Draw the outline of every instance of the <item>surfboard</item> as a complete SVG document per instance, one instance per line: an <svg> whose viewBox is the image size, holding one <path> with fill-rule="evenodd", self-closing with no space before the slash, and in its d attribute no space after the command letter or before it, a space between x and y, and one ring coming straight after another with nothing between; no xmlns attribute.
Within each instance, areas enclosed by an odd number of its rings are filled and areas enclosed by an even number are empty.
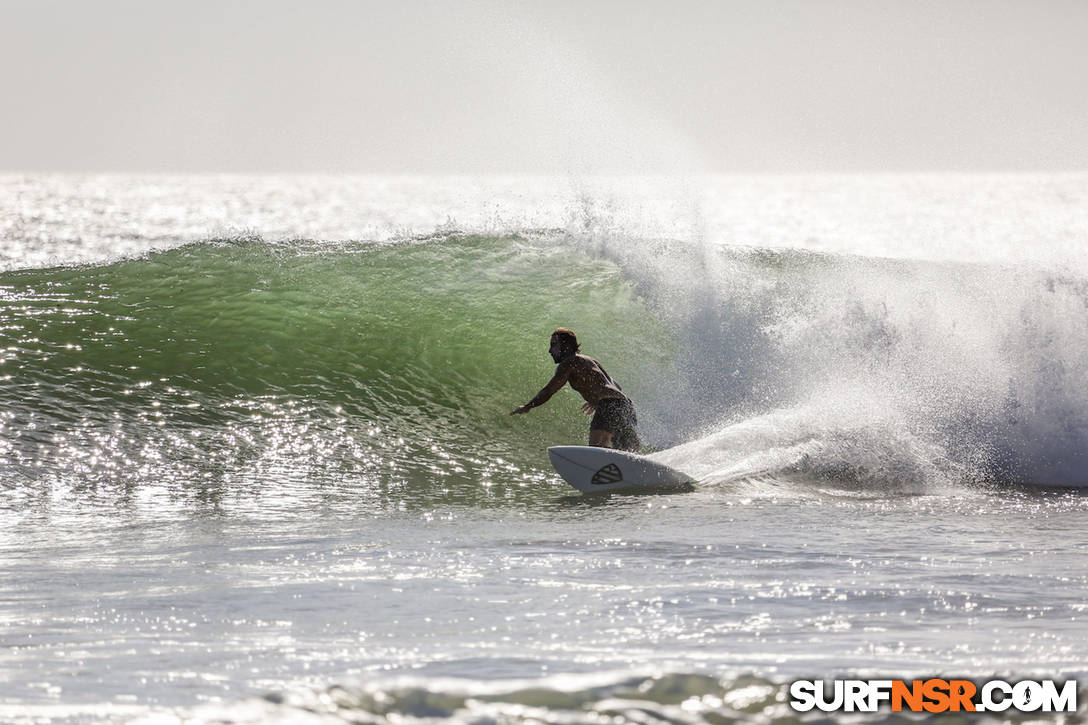
<svg viewBox="0 0 1088 725"><path fill-rule="evenodd" d="M573 487L585 493L625 490L652 489L689 489L696 482L691 477L670 467L637 454L605 448L586 446L554 446L548 448L549 457L556 471Z"/></svg>

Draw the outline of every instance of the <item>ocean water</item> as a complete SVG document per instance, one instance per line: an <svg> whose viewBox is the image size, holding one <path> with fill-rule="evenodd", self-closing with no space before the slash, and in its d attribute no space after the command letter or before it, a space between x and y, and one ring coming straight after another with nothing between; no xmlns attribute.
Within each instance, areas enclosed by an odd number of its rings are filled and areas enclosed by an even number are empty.
<svg viewBox="0 0 1088 725"><path fill-rule="evenodd" d="M1086 174L643 178L0 176L0 722L69 722L769 722L792 718L785 691L791 679L862 676L1079 679L1082 708L1065 722L1088 720L1088 209ZM691 494L582 497L553 474L545 447L585 441L588 423L570 389L527 416L508 416L549 379L548 334L567 325L636 400L642 437L660 459L700 479Z"/></svg>

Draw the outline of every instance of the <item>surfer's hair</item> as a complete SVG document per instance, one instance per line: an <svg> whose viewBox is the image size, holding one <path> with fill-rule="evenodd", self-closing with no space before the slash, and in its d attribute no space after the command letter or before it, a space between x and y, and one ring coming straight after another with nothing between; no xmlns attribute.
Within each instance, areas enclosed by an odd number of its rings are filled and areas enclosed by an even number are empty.
<svg viewBox="0 0 1088 725"><path fill-rule="evenodd" d="M569 329L560 327L555 330L552 334L562 346L571 349L576 353L580 351L580 347L575 332Z"/></svg>

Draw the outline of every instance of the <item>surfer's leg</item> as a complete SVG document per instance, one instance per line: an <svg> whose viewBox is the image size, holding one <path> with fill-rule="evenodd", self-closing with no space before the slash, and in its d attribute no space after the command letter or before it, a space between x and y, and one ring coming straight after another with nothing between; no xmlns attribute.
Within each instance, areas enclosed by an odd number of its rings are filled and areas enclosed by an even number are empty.
<svg viewBox="0 0 1088 725"><path fill-rule="evenodd" d="M613 435L609 431L595 428L590 428L589 435L589 445L597 447L613 448Z"/></svg>
<svg viewBox="0 0 1088 725"><path fill-rule="evenodd" d="M618 403L614 416L615 420L611 427L613 434L613 447L623 451L636 452L642 447L636 430L637 422L637 416L633 404L628 400L623 400Z"/></svg>
<svg viewBox="0 0 1088 725"><path fill-rule="evenodd" d="M598 401L594 417L590 424L589 445L610 448L622 448L621 438L625 427L625 411L629 409L633 417L633 408L626 399L609 398Z"/></svg>
<svg viewBox="0 0 1088 725"><path fill-rule="evenodd" d="M636 430L632 427L627 427L614 437L614 447L620 450L631 452L638 452L642 447L641 441L638 437Z"/></svg>

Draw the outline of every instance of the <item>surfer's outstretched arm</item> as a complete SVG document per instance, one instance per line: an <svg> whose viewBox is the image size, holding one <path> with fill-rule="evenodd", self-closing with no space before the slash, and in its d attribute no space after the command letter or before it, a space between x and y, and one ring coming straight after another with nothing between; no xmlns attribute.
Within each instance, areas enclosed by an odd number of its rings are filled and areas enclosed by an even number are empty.
<svg viewBox="0 0 1088 725"><path fill-rule="evenodd" d="M510 415L522 414L526 413L533 408L542 405L546 402L567 383L571 372L571 366L565 361L558 365L555 374L549 382L528 403L513 410Z"/></svg>

